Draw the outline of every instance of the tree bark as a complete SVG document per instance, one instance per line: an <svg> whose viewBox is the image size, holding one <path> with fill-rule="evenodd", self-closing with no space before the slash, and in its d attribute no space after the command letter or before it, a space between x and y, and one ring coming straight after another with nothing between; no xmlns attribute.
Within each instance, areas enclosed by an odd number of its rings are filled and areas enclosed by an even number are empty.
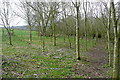
<svg viewBox="0 0 120 80"><path fill-rule="evenodd" d="M76 49L77 59L80 60L80 51L79 46L80 48L79 43L79 7L77 5L76 10L77 14L76 25Z"/></svg>
<svg viewBox="0 0 120 80"><path fill-rule="evenodd" d="M9 39L9 44L12 45L12 39L11 32L8 31Z"/></svg>
<svg viewBox="0 0 120 80"><path fill-rule="evenodd" d="M55 29L55 24L53 22L53 45L56 46L56 40Z"/></svg>
<svg viewBox="0 0 120 80"><path fill-rule="evenodd" d="M110 22L111 12L111 8L108 14L109 16L108 15L108 20L107 33L107 45L109 57L109 66L112 66L112 56L110 44Z"/></svg>
<svg viewBox="0 0 120 80"><path fill-rule="evenodd" d="M84 25L85 29L85 37L86 45L85 43L86 48L86 52L88 50L87 47L87 27L86 29L87 25L86 27L87 23L87 18L85 13L85 25L84 23L85 27Z"/></svg>
<svg viewBox="0 0 120 80"><path fill-rule="evenodd" d="M72 45L69 34L68 36L69 46L69 48L72 48Z"/></svg>
<svg viewBox="0 0 120 80"><path fill-rule="evenodd" d="M41 35L42 43L42 52L45 52L45 38L44 40L45 34L45 30L46 30L44 25L43 23L44 28L43 26L42 33L42 37Z"/></svg>
<svg viewBox="0 0 120 80"><path fill-rule="evenodd" d="M85 14L84 24L85 36L85 42L86 40L85 44L86 50L87 52L87 0L86 0L86 4L83 3L84 14ZM85 6L84 7L84 5L85 5ZM85 7L86 7L86 8L85 9Z"/></svg>
<svg viewBox="0 0 120 80"><path fill-rule="evenodd" d="M53 45L56 46L56 41L55 28L55 16L56 14L54 10L56 8L52 8L53 12L52 17L52 23L53 35Z"/></svg>
<svg viewBox="0 0 120 80"><path fill-rule="evenodd" d="M65 44L66 40L65 34L63 38L64 38L64 42Z"/></svg>
<svg viewBox="0 0 120 80"><path fill-rule="evenodd" d="M7 31L9 39L9 44L12 45L12 36L10 30L11 29L9 29L5 27L5 28Z"/></svg>
<svg viewBox="0 0 120 80"><path fill-rule="evenodd" d="M42 36L42 52L45 52L45 45L44 36Z"/></svg>
<svg viewBox="0 0 120 80"><path fill-rule="evenodd" d="M119 79L119 54L118 47L119 49L118 43L118 39L119 35L118 37L117 26L116 15L115 10L114 1L112 0L111 1L110 5L111 4L112 20L114 29L114 51L113 64L113 74L112 78L117 79Z"/></svg>
<svg viewBox="0 0 120 80"><path fill-rule="evenodd" d="M29 40L31 44L32 41L32 32L31 27L30 25L29 32Z"/></svg>

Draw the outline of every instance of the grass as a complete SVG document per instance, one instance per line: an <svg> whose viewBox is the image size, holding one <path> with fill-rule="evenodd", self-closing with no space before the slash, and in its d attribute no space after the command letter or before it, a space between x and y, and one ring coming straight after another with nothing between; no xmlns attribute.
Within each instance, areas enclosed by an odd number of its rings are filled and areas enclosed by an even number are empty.
<svg viewBox="0 0 120 80"><path fill-rule="evenodd" d="M5 78L43 78L83 78L83 76L78 76L74 71L73 66L78 62L86 64L88 63L82 60L76 62L75 46L75 42L73 37L70 37L72 43L72 47L70 50L67 38L66 39L66 43L64 43L63 38L64 37L57 37L57 46L53 46L50 37L44 37L45 41L45 52L42 52L41 40L40 39L37 35L35 31L32 32L33 37L33 41L31 45L28 44L29 40L29 31L23 30L15 30L15 36L12 36L12 40L13 46L10 46L9 43L7 35L4 34L6 33L4 30L4 33L2 37L2 41L3 47L2 45L3 63L2 67L3 69L3 73L2 77ZM82 58L85 55L82 55L86 52L85 47L85 41L84 39L80 39L80 46ZM95 46L95 41L91 40L88 40L88 49L93 48L91 47Z"/></svg>

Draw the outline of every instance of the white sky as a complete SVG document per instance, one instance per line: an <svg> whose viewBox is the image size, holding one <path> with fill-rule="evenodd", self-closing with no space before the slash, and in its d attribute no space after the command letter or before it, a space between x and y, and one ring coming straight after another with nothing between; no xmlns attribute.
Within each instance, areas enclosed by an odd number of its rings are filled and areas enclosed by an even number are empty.
<svg viewBox="0 0 120 80"><path fill-rule="evenodd" d="M65 2L76 1L85 1L87 0L20 0L21 1L28 1L41 2L47 1L50 2L57 2L61 1ZM107 2L111 0L109 0L89 0L86 1L94 2L104 1ZM8 1L11 2L19 2L19 0L4 0L0 0L0 2ZM120 0L114 0L114 2L116 2L120 1Z"/></svg>
<svg viewBox="0 0 120 80"><path fill-rule="evenodd" d="M15 26L20 26L27 25L25 22L25 20L19 17L17 17L13 20L12 25ZM46 1L50 1L48 2L55 1L56 2L57 1L61 1L66 2L75 1L77 0L45 0ZM1 6L1 2L8 1L14 3L19 2L19 0L5 0L0 0L0 4ZM87 1L93 2L97 2L102 1L109 2L109 0L87 0ZM15 9L13 10L17 10L19 13L19 11L16 5L11 6ZM43 2L44 0L26 0L29 1L38 1ZM116 2L114 3L119 2L120 2L120 0L114 0ZM1 23L2 23L0 19L0 26L1 28ZM26 1L24 0L20 0L21 1ZM79 0L82 1L83 1L83 0ZM86 0L84 0L85 2Z"/></svg>

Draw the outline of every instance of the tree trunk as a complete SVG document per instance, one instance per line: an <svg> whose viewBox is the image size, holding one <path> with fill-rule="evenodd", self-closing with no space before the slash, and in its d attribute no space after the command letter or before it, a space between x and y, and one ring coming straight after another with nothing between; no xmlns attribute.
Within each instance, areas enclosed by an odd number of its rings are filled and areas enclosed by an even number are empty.
<svg viewBox="0 0 120 80"><path fill-rule="evenodd" d="M68 35L69 47L70 48L72 48L72 44L70 40L69 35Z"/></svg>
<svg viewBox="0 0 120 80"><path fill-rule="evenodd" d="M65 35L64 36L64 44L66 42Z"/></svg>
<svg viewBox="0 0 120 80"><path fill-rule="evenodd" d="M8 34L9 40L9 44L12 45L12 36L10 31L7 27L6 29Z"/></svg>
<svg viewBox="0 0 120 80"><path fill-rule="evenodd" d="M83 3L83 7L85 16L84 24L85 36L85 42L86 52L87 50L87 0L86 0L86 4ZM85 6L84 7L84 5L85 5Z"/></svg>
<svg viewBox="0 0 120 80"><path fill-rule="evenodd" d="M88 50L87 47L87 27L86 29L87 25L86 27L87 23L86 12L85 14L85 25L84 23L85 31L85 39L86 43L85 41L86 52Z"/></svg>
<svg viewBox="0 0 120 80"><path fill-rule="evenodd" d="M45 45L44 38L43 34L41 34L39 35L41 46L42 44L42 52L46 51L45 50ZM42 33L42 32L41 31L41 33Z"/></svg>
<svg viewBox="0 0 120 80"><path fill-rule="evenodd" d="M110 44L110 22L111 12L111 8L108 14L109 15L108 20L107 33L107 45L109 57L109 66L112 66L112 56Z"/></svg>
<svg viewBox="0 0 120 80"><path fill-rule="evenodd" d="M118 47L119 49L118 42L118 36L119 38L117 30L117 24L116 17L114 4L113 0L111 0L111 4L110 2L111 6L112 18L114 30L114 51L113 64L113 74L112 78L117 79L119 79L119 52Z"/></svg>
<svg viewBox="0 0 120 80"><path fill-rule="evenodd" d="M32 34L31 25L30 27L29 30L30 28L29 33L29 40L31 44L32 41Z"/></svg>
<svg viewBox="0 0 120 80"><path fill-rule="evenodd" d="M51 28L51 34L50 37L52 43L53 41L53 29L51 25L50 30ZM52 23L52 21L50 22ZM52 24L52 25L53 25L54 24Z"/></svg>
<svg viewBox="0 0 120 80"><path fill-rule="evenodd" d="M12 38L10 37L12 37L10 32L8 33L9 35L9 44L12 45Z"/></svg>
<svg viewBox="0 0 120 80"><path fill-rule="evenodd" d="M44 26L42 32L43 35L41 36L42 40L42 52L45 52L45 41L44 36L45 38L46 27L43 25Z"/></svg>
<svg viewBox="0 0 120 80"><path fill-rule="evenodd" d="M2 29L2 34L4 35L5 32L3 28Z"/></svg>
<svg viewBox="0 0 120 80"><path fill-rule="evenodd" d="M74 35L74 36L73 39L74 37L74 42L76 42L76 35Z"/></svg>
<svg viewBox="0 0 120 80"><path fill-rule="evenodd" d="M97 45L98 39L98 30L96 30L95 37L95 42L96 40L95 45Z"/></svg>
<svg viewBox="0 0 120 80"><path fill-rule="evenodd" d="M52 25L53 29L53 45L56 46L56 40L55 29L54 18L54 14L53 17Z"/></svg>
<svg viewBox="0 0 120 80"><path fill-rule="evenodd" d="M53 45L56 46L56 40L55 29L55 25L53 23Z"/></svg>
<svg viewBox="0 0 120 80"><path fill-rule="evenodd" d="M51 43L52 41L53 35L52 37L53 34L50 35Z"/></svg>
<svg viewBox="0 0 120 80"><path fill-rule="evenodd" d="M118 67L119 65L119 71L120 69L120 26L117 27L119 27L118 30L118 50L119 58L119 62ZM120 80L120 71L118 72L119 74L119 80Z"/></svg>
<svg viewBox="0 0 120 80"><path fill-rule="evenodd" d="M76 23L76 49L77 59L80 60L80 51L79 46L80 48L79 43L79 7L76 7L77 16Z"/></svg>
<svg viewBox="0 0 120 80"><path fill-rule="evenodd" d="M43 35L41 36L42 40L42 52L46 51L45 50L45 45L44 36Z"/></svg>

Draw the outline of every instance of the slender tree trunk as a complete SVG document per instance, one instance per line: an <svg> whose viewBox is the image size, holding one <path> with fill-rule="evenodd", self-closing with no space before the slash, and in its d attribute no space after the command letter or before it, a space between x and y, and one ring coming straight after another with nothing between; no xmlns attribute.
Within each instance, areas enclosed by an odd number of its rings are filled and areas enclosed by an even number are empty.
<svg viewBox="0 0 120 80"><path fill-rule="evenodd" d="M45 50L45 42L43 37L43 47L42 52L46 51Z"/></svg>
<svg viewBox="0 0 120 80"><path fill-rule="evenodd" d="M40 36L39 34L40 37L41 42L42 40L42 33L40 33Z"/></svg>
<svg viewBox="0 0 120 80"><path fill-rule="evenodd" d="M110 20L111 14L111 10L110 8L108 20L107 33L107 45L109 57L109 66L112 66L112 56L110 44Z"/></svg>
<svg viewBox="0 0 120 80"><path fill-rule="evenodd" d="M42 41L42 52L45 52L45 38L44 40L45 34L45 27L43 27L42 36L41 35Z"/></svg>
<svg viewBox="0 0 120 80"><path fill-rule="evenodd" d="M56 46L56 40L55 29L55 25L53 25L53 45Z"/></svg>
<svg viewBox="0 0 120 80"><path fill-rule="evenodd" d="M12 39L11 30L9 28L5 27L5 24L4 26L7 31L9 39L9 44L12 45Z"/></svg>
<svg viewBox="0 0 120 80"><path fill-rule="evenodd" d="M53 36L52 35L54 34L51 34L50 38L51 36L50 40L51 38L51 43L52 41Z"/></svg>
<svg viewBox="0 0 120 80"><path fill-rule="evenodd" d="M45 50L45 45L44 36L43 35L41 36L42 40L42 52L46 51Z"/></svg>
<svg viewBox="0 0 120 80"><path fill-rule="evenodd" d="M85 39L86 43L85 41L86 52L87 50L87 0L86 0L86 4L83 3L83 7L85 15L84 25L85 35Z"/></svg>
<svg viewBox="0 0 120 80"><path fill-rule="evenodd" d="M86 12L85 14L85 25L84 23L85 27L84 25L85 29L85 39L86 43L85 41L86 51L88 50L87 47L87 27L86 29L87 25L86 27L87 23Z"/></svg>
<svg viewBox="0 0 120 80"><path fill-rule="evenodd" d="M9 37L9 44L12 45L12 37L10 32L8 33Z"/></svg>
<svg viewBox="0 0 120 80"><path fill-rule="evenodd" d="M74 35L74 42L76 42L76 35Z"/></svg>
<svg viewBox="0 0 120 80"><path fill-rule="evenodd" d="M50 20L50 28L51 32L50 35L51 33L50 38L51 42L53 42L53 22L54 21Z"/></svg>
<svg viewBox="0 0 120 80"><path fill-rule="evenodd" d="M64 44L66 41L65 35L64 34Z"/></svg>
<svg viewBox="0 0 120 80"><path fill-rule="evenodd" d="M50 37L52 43L53 41L53 31L52 27L53 23L50 28L51 30L51 34ZM52 23L52 22L53 21L49 22Z"/></svg>
<svg viewBox="0 0 120 80"><path fill-rule="evenodd" d="M56 40L55 29L54 18L54 14L53 17L52 25L53 29L53 45L56 46Z"/></svg>
<svg viewBox="0 0 120 80"><path fill-rule="evenodd" d="M32 32L31 27L30 25L29 32L29 40L31 44L32 41Z"/></svg>
<svg viewBox="0 0 120 80"><path fill-rule="evenodd" d="M4 29L2 27L2 35L6 34L5 33Z"/></svg>
<svg viewBox="0 0 120 80"><path fill-rule="evenodd" d="M71 43L69 35L68 35L69 47L70 48L72 48L72 43Z"/></svg>
<svg viewBox="0 0 120 80"><path fill-rule="evenodd" d="M111 0L111 4L110 2L111 6L112 18L114 30L114 51L113 64L113 74L112 78L117 79L119 79L119 52L118 47L119 49L118 44L118 38L117 25L116 17L115 10L114 2L115 1Z"/></svg>
<svg viewBox="0 0 120 80"><path fill-rule="evenodd" d="M119 69L119 73L118 71L119 75L119 80L120 80L120 26L118 26L118 48L119 60L119 65L118 63Z"/></svg>
<svg viewBox="0 0 120 80"><path fill-rule="evenodd" d="M72 48L71 41L70 42L70 37L68 27L68 25L66 21L67 33L69 34L67 34L69 46L69 48Z"/></svg>
<svg viewBox="0 0 120 80"><path fill-rule="evenodd" d="M95 45L96 45L98 41L98 29L95 35L95 42L96 40Z"/></svg>
<svg viewBox="0 0 120 80"><path fill-rule="evenodd" d="M12 36L10 31L11 30L6 28L8 34L9 40L9 44L12 45Z"/></svg>
<svg viewBox="0 0 120 80"><path fill-rule="evenodd" d="M80 48L79 43L79 7L77 5L76 10L77 14L76 25L76 49L77 59L80 60L80 51L79 46Z"/></svg>

